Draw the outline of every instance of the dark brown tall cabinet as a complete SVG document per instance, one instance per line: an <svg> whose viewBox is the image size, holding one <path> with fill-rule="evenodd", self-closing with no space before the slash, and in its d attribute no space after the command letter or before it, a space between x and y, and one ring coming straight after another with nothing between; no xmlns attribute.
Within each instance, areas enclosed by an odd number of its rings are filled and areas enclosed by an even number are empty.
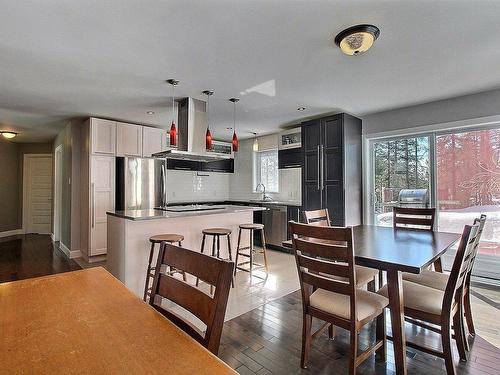
<svg viewBox="0 0 500 375"><path fill-rule="evenodd" d="M302 170L302 210L328 209L332 224L338 226L357 225L362 223L362 158L361 120L348 114L343 113L318 119L311 120L302 123L302 148L304 164Z"/></svg>

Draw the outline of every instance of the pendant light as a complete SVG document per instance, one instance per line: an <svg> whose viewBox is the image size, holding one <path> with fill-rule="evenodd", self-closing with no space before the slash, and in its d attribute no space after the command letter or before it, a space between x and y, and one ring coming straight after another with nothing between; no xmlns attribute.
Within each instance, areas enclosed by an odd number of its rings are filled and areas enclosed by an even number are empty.
<svg viewBox="0 0 500 375"><path fill-rule="evenodd" d="M253 132L254 137L253 146L253 150L254 152L258 152L259 150L259 146L257 137L257 133L255 132Z"/></svg>
<svg viewBox="0 0 500 375"><path fill-rule="evenodd" d="M177 147L177 136L178 138L177 130L174 118L175 108L175 94L174 96L175 87L179 82L180 81L174 79L170 79L166 81L172 85L172 121L169 134L170 138L170 147Z"/></svg>
<svg viewBox="0 0 500 375"><path fill-rule="evenodd" d="M231 98L229 99L233 104L233 129L232 144L232 148L233 152L238 152L239 144L238 138L236 132L236 104L239 100L239 98Z"/></svg>
<svg viewBox="0 0 500 375"><path fill-rule="evenodd" d="M207 90L203 91L203 92L207 97L207 110L206 108L207 116L207 127L205 139L206 145L206 149L207 151L211 151L213 146L212 140L212 136L210 131L210 127L209 106L209 99L212 94L213 96L213 91Z"/></svg>

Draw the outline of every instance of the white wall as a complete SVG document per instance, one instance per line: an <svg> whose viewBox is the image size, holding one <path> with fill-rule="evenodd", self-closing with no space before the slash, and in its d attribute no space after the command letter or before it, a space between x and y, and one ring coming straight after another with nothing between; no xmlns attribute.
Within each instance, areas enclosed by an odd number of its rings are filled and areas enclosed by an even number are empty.
<svg viewBox="0 0 500 375"><path fill-rule="evenodd" d="M231 199L236 200L261 199L262 193L253 193L253 152L252 150L253 140L251 139L240 141L239 152L235 154L235 173L230 176L230 186L229 190ZM301 202L301 168L295 168L293 169L284 169L279 171L279 193L268 193L274 200L285 201Z"/></svg>
<svg viewBox="0 0 500 375"><path fill-rule="evenodd" d="M456 121L475 119L500 115L500 89L490 91L422 104L368 115L362 117L363 123L363 135L370 136L377 133L390 132L405 129L409 129L437 124L444 124Z"/></svg>

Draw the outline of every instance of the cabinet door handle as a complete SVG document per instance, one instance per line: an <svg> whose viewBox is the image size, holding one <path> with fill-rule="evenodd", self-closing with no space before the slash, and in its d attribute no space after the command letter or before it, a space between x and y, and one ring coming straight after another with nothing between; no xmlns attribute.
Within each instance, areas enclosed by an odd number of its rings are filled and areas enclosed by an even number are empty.
<svg viewBox="0 0 500 375"><path fill-rule="evenodd" d="M174 169L179 170L191 170L191 168L189 167L174 167Z"/></svg>
<svg viewBox="0 0 500 375"><path fill-rule="evenodd" d="M317 148L317 190L321 190L321 183L320 179L321 173L321 168L320 163L321 165L320 156L320 145L318 145Z"/></svg>
<svg viewBox="0 0 500 375"><path fill-rule="evenodd" d="M289 164L291 165L286 165L284 166L285 170L287 168L300 168L301 166L301 164Z"/></svg>
<svg viewBox="0 0 500 375"><path fill-rule="evenodd" d="M91 185L91 200L92 204L91 211L91 227L94 228L95 226L95 203L96 205L95 198L95 185L93 182Z"/></svg>
<svg viewBox="0 0 500 375"><path fill-rule="evenodd" d="M325 171L324 164L324 145L321 145L321 190L324 190L324 175Z"/></svg>

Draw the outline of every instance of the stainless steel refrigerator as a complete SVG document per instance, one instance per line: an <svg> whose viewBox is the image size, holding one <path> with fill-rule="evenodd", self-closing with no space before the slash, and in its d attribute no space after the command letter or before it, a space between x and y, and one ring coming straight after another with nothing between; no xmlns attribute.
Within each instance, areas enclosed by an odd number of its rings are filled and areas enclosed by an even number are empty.
<svg viewBox="0 0 500 375"><path fill-rule="evenodd" d="M116 210L132 210L149 209L157 207L165 207L167 203L167 192L166 188L167 176L166 172L167 168L167 163L166 159L145 158L131 157L116 157Z"/></svg>

